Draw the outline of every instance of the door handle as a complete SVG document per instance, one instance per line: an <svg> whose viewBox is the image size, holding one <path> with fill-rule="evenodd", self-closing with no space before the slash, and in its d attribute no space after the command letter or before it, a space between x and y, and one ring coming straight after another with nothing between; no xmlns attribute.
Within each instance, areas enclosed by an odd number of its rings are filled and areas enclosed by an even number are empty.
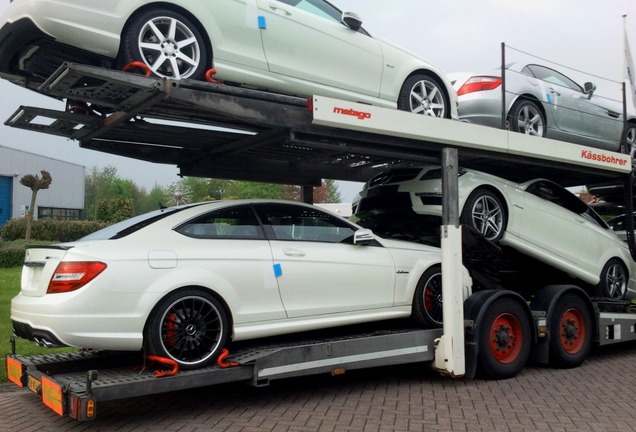
<svg viewBox="0 0 636 432"><path fill-rule="evenodd" d="M561 96L561 93L553 89L550 89L550 91L551 93L556 95L557 96Z"/></svg>
<svg viewBox="0 0 636 432"><path fill-rule="evenodd" d="M307 254L304 251L296 249L284 249L283 251L284 255L288 256L297 257L303 257Z"/></svg>
<svg viewBox="0 0 636 432"><path fill-rule="evenodd" d="M289 11L274 4L270 4L269 7L272 11L280 15L290 16L292 15Z"/></svg>

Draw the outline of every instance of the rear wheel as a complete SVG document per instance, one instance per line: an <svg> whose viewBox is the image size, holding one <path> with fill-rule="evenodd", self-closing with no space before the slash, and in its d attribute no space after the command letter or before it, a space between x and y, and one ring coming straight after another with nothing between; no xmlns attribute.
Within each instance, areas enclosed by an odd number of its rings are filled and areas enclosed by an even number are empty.
<svg viewBox="0 0 636 432"><path fill-rule="evenodd" d="M510 111L510 125L512 132L525 133L523 134L544 137L547 131L546 120L538 104L528 99L519 99L512 107Z"/></svg>
<svg viewBox="0 0 636 432"><path fill-rule="evenodd" d="M446 93L445 88L438 79L426 74L418 74L407 78L403 85L398 98L398 109L424 115L443 118L450 118L451 114L449 98Z"/></svg>
<svg viewBox="0 0 636 432"><path fill-rule="evenodd" d="M443 312L442 291L442 275L440 266L434 266L429 269L423 274L418 283L416 288L413 303L413 317L418 323L428 327L442 327Z"/></svg>
<svg viewBox="0 0 636 432"><path fill-rule="evenodd" d="M570 368L579 366L587 357L591 348L593 334L592 325L592 316L585 303L580 297L570 294L566 294L559 299L550 317L550 356L552 364L558 367Z"/></svg>
<svg viewBox="0 0 636 432"><path fill-rule="evenodd" d="M186 289L171 294L161 301L151 314L144 333L144 338L147 350L152 354L172 359L178 363L180 369L194 369L209 365L218 357L228 337L228 322L226 314L221 304L210 294L204 291L193 289Z"/></svg>
<svg viewBox="0 0 636 432"><path fill-rule="evenodd" d="M479 338L479 360L484 373L489 377L495 379L507 379L515 376L523 369L529 357L531 346L531 325L528 316L520 303L509 298L503 297L494 301L489 307L480 323Z"/></svg>
<svg viewBox="0 0 636 432"><path fill-rule="evenodd" d="M177 79L186 78L201 79L209 63L207 48L203 37L196 27L189 19L178 13L164 9L157 9L145 13L135 18L131 25L127 28L124 37L124 65L136 61L140 61L146 64L154 76Z"/></svg>
<svg viewBox="0 0 636 432"><path fill-rule="evenodd" d="M628 275L627 270L624 265L620 260L613 258L608 261L601 272L599 284L597 286L597 296L613 299L623 299L626 295L628 280Z"/></svg>

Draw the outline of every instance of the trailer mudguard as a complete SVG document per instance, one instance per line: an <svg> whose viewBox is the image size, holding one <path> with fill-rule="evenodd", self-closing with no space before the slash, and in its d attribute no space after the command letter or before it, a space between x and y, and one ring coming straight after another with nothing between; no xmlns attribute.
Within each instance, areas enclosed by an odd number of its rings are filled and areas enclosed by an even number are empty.
<svg viewBox="0 0 636 432"><path fill-rule="evenodd" d="M546 286L537 292L530 304L530 310L533 312L545 312L547 333L545 337L537 338L530 357L531 361L541 364L549 364L550 360L550 339L552 336L549 331L554 308L562 296L567 293L574 293L584 300L589 309L591 316L595 316L594 306L586 292L578 286L566 284L567 285L550 285Z"/></svg>
<svg viewBox="0 0 636 432"><path fill-rule="evenodd" d="M483 290L472 294L464 303L465 331L465 377L471 379L475 377L478 363L479 345L479 332L484 313L493 302L503 297L509 297L516 301L523 306L531 323L533 321L531 312L522 296L515 292L507 290ZM534 326L532 326L532 340L536 342L536 332Z"/></svg>

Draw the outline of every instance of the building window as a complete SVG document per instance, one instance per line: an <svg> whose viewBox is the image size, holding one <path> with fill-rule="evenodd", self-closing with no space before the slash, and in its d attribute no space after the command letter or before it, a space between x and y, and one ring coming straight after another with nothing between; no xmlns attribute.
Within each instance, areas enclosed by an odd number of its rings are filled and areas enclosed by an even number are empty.
<svg viewBox="0 0 636 432"><path fill-rule="evenodd" d="M67 221L74 220L81 220L82 216L82 210L80 209L54 208L50 207L38 207L38 219L46 219Z"/></svg>

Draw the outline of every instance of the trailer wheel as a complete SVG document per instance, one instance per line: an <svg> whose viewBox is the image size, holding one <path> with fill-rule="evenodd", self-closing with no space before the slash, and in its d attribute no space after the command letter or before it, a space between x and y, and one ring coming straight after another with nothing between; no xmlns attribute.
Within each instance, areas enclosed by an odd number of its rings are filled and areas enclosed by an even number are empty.
<svg viewBox="0 0 636 432"><path fill-rule="evenodd" d="M451 114L449 98L446 93L445 88L438 79L428 74L416 74L406 79L403 85L398 98L398 109L401 110L424 115L443 118L450 118Z"/></svg>
<svg viewBox="0 0 636 432"><path fill-rule="evenodd" d="M193 369L203 367L210 364L219 356L228 336L228 322L226 314L221 304L210 294L204 291L193 289L186 289L174 293L168 296L153 310L146 327L144 337L147 350L152 354L172 359L178 363L181 370Z"/></svg>
<svg viewBox="0 0 636 432"><path fill-rule="evenodd" d="M504 236L507 220L506 209L500 198L493 192L484 188L479 188L472 192L464 205L460 219L462 223L468 225L476 230L488 240L496 243Z"/></svg>
<svg viewBox="0 0 636 432"><path fill-rule="evenodd" d="M620 260L613 258L608 261L601 272L599 284L597 286L597 295L607 298L614 299L623 299L626 295L628 280L628 274L626 268Z"/></svg>
<svg viewBox="0 0 636 432"><path fill-rule="evenodd" d="M442 326L443 313L442 292L442 275L440 266L433 266L424 272L417 285L415 292L413 303L413 317L417 323L429 327L437 328Z"/></svg>
<svg viewBox="0 0 636 432"><path fill-rule="evenodd" d="M584 301L576 295L566 294L559 299L550 318L550 356L552 364L557 367L570 368L579 366L586 358L591 348L593 332L591 314Z"/></svg>
<svg viewBox="0 0 636 432"><path fill-rule="evenodd" d="M480 324L479 343L479 359L483 372L489 377L495 379L507 379L515 376L523 369L529 357L531 346L531 325L528 316L521 305L511 298L503 297L491 303Z"/></svg>
<svg viewBox="0 0 636 432"><path fill-rule="evenodd" d="M146 64L155 76L177 79L187 78L201 79L208 66L208 53L204 38L194 24L186 17L176 12L165 9L155 9L142 14L135 18L126 29L123 38L123 61L125 65L135 61L140 61Z"/></svg>

